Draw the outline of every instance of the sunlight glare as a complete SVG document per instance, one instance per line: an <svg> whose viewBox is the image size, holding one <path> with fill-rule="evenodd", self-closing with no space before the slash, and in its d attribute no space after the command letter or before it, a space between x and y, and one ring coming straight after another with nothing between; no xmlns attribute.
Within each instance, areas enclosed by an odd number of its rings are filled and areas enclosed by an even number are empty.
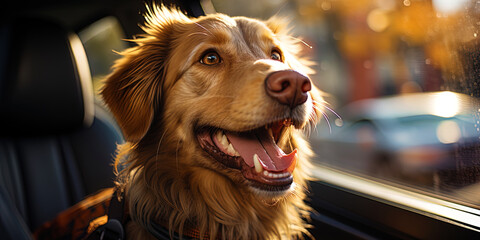
<svg viewBox="0 0 480 240"><path fill-rule="evenodd" d="M437 137L439 141L445 144L449 144L457 142L460 138L461 136L461 132L460 128L456 122L454 121L448 120L450 121L444 121L439 124L436 131Z"/></svg>
<svg viewBox="0 0 480 240"><path fill-rule="evenodd" d="M442 93L435 94L435 95L432 100L433 102L431 103L432 107L433 114L442 117L447 118L452 117L458 114L460 110L460 101L458 97L452 92L440 92Z"/></svg>
<svg viewBox="0 0 480 240"><path fill-rule="evenodd" d="M432 2L435 9L438 12L446 14L449 14L457 12L462 9L463 5L464 7L468 1L469 0L433 0Z"/></svg>

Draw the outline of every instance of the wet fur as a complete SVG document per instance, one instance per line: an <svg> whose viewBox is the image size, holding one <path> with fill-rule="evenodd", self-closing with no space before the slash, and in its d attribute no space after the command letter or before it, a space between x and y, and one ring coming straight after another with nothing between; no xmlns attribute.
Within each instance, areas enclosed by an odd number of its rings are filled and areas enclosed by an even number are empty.
<svg viewBox="0 0 480 240"><path fill-rule="evenodd" d="M277 70L294 69L305 74L311 73L307 63L298 56L300 48L298 40L289 36L281 19L275 18L265 22L241 17L232 18L221 14L210 15L196 19L188 18L180 12L162 7L149 9L143 29L145 34L133 40L137 45L120 54L124 57L116 62L113 73L108 77L102 93L105 101L115 116L128 142L120 147L115 163L118 171L117 188L126 193L131 220L127 228L128 239L147 239L153 237L145 230L151 227L151 221L162 222L181 234L186 229L192 227L210 235L211 240L219 236L225 239L287 239L302 238L306 233L309 207L302 201L306 198L310 151L301 131L290 127L283 135L279 145L287 154L297 147L300 159L294 172L294 188L283 197L272 197L250 187L238 171L227 168L209 157L200 147L195 136L195 127L207 125L235 131L245 131L285 117L290 114L302 119L301 126L315 124L318 113L314 108L315 103L322 101L318 89L314 88L310 93L315 102L291 112L285 111L284 107L267 96L264 89L264 79L269 73ZM199 63L203 51L215 48L223 58L222 66L206 66ZM272 47L280 48L284 56L284 63L270 60L269 52Z"/></svg>

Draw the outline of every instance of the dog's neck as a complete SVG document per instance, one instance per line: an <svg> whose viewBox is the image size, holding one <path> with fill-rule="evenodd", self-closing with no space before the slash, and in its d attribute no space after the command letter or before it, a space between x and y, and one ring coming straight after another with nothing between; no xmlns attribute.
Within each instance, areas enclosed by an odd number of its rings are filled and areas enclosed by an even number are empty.
<svg viewBox="0 0 480 240"><path fill-rule="evenodd" d="M200 168L188 172L175 174L159 170L155 181L147 181L152 176L146 176L142 171L136 172L126 187L127 196L130 204L130 213L133 220L145 227L150 227L151 221L167 223L169 228L181 234L192 227L197 229L202 234L217 235L221 234L227 239L281 239L285 237L289 239L302 234L304 227L303 219L298 210L307 208L303 202L303 191L274 201L267 201L257 197L245 187L235 185L232 181L217 173ZM213 174L217 174L217 178L205 177ZM156 182L158 186L151 186L152 182ZM297 229L292 229L294 225Z"/></svg>

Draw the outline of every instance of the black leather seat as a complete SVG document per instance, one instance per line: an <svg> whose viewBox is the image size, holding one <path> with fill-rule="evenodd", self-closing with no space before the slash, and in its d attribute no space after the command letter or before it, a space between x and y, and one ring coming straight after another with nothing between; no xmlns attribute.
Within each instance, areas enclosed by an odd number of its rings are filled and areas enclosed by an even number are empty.
<svg viewBox="0 0 480 240"><path fill-rule="evenodd" d="M108 112L99 104L94 101L90 72L83 47L77 36L67 31L54 23L38 19L24 19L11 23L5 23L0 26L0 239L20 239L28 238L33 230L45 222L55 217L58 213L99 189L113 186L113 173L112 166L116 145L123 142L121 132Z"/></svg>

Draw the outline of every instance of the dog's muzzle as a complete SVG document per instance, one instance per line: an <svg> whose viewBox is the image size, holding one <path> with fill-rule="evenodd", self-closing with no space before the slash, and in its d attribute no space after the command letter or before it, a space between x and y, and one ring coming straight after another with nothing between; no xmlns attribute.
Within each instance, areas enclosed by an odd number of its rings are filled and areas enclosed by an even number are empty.
<svg viewBox="0 0 480 240"><path fill-rule="evenodd" d="M298 158L296 148L286 153L278 146L279 140L288 128L292 127L299 128L303 126L304 116L300 117L294 117L302 114L292 115L283 117L243 132L237 132L210 126L202 126L196 130L196 134L201 147L212 157L226 167L239 170L252 187L265 191L282 193L291 188L293 181L293 174ZM284 110L291 111L305 103L309 97L309 92L312 88L312 84L309 78L293 70L274 71L265 78L265 90L267 95L282 105L288 107L288 109L282 108Z"/></svg>

